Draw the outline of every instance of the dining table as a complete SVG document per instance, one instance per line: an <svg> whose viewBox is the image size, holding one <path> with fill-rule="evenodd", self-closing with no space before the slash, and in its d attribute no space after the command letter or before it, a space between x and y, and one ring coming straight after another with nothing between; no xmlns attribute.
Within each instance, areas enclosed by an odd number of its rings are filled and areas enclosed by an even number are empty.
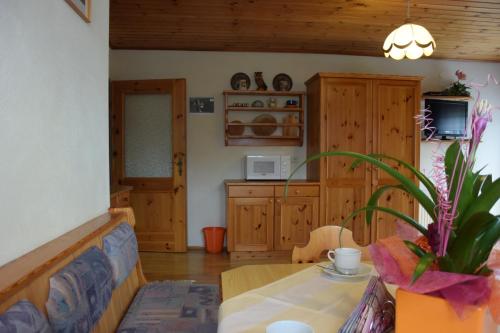
<svg viewBox="0 0 500 333"><path fill-rule="evenodd" d="M218 333L236 333L240 332L253 333L265 333L267 325L280 320L292 320L304 322L312 327L315 333L327 333L336 332L345 322L360 301L371 277L377 274L373 268L369 274L362 277L340 277L326 274L320 266L313 264L302 268L290 266L290 270L298 269L297 271L265 285L252 289L231 293L231 285L236 285L237 279L228 284L228 275L222 282L222 291L223 295L229 292L232 297L225 297L219 311L219 324ZM262 267L255 265L253 270L256 274L261 273L257 281L263 282L262 272L273 272L273 265L258 265ZM244 270L246 280L252 280L252 268ZM388 285L388 290L394 295L396 287ZM282 263L281 272L285 270Z"/></svg>

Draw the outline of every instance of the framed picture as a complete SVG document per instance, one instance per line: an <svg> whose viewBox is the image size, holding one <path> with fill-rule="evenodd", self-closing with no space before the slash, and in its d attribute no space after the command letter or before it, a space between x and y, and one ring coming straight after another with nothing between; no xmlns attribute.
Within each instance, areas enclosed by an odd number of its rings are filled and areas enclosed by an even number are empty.
<svg viewBox="0 0 500 333"><path fill-rule="evenodd" d="M92 22L91 21L91 0L65 0L75 11L82 19L88 23Z"/></svg>

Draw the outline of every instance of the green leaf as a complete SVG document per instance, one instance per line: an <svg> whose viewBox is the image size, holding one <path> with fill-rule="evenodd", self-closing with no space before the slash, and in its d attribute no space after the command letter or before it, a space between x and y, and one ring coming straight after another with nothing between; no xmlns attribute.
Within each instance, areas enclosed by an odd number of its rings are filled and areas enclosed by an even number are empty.
<svg viewBox="0 0 500 333"><path fill-rule="evenodd" d="M479 212L489 212L496 203L500 198L500 178L496 179L493 183L488 184L488 179L492 179L488 176L484 185L483 183L481 194L476 198L470 204L465 211L462 216L462 221L464 222L468 220L475 214Z"/></svg>
<svg viewBox="0 0 500 333"><path fill-rule="evenodd" d="M432 264L436 258L436 256L432 253L425 253L420 259L416 267L412 277L412 285Z"/></svg>
<svg viewBox="0 0 500 333"><path fill-rule="evenodd" d="M434 212L435 205L433 201L410 179L406 177L385 163L374 158L360 153L336 151L334 152L323 152L310 157L300 164L291 174L288 180L290 180L297 171L304 165L310 162L322 158L320 157L339 156L346 156L361 159L379 168L384 171L399 182L399 183L405 187L406 191L412 195L435 221L435 210Z"/></svg>
<svg viewBox="0 0 500 333"><path fill-rule="evenodd" d="M474 184L478 175L469 170L465 169L467 161L465 159L459 142L455 141L447 150L445 156L445 169L448 180L449 196L449 201L453 203L456 197L458 200L455 213L454 226L459 229L463 220L462 218L465 211L474 198L473 194L474 190ZM463 175L462 187L460 193L457 193L459 181Z"/></svg>
<svg viewBox="0 0 500 333"><path fill-rule="evenodd" d="M428 191L432 199L436 204L437 200L437 192L435 187L432 181L423 173L410 164L400 159L389 156L382 154L368 154L368 156L379 159L386 159L395 161L402 165L407 169L411 171L417 178L425 187ZM364 162L362 159L356 159L351 165L350 169L354 169Z"/></svg>
<svg viewBox="0 0 500 333"><path fill-rule="evenodd" d="M459 273L452 259L447 255L440 257L438 257L438 263L441 271L450 272L455 272Z"/></svg>
<svg viewBox="0 0 500 333"><path fill-rule="evenodd" d="M474 181L473 190L473 197L476 198L480 193L481 189L483 186L488 176L491 177L491 175L485 176L487 175L480 175L479 173L475 173L476 177Z"/></svg>
<svg viewBox="0 0 500 333"><path fill-rule="evenodd" d="M346 223L361 212L370 211L368 210L375 211L373 210L384 212L399 218L403 221L407 223L416 229L425 236L427 236L427 229L412 218L391 208L375 206L368 206L358 209L353 212L343 220L341 225L343 229Z"/></svg>
<svg viewBox="0 0 500 333"><path fill-rule="evenodd" d="M487 212L479 212L465 221L461 229L457 234L456 238L452 246L449 248L448 255L454 263L456 271L467 274L474 274L483 264L487 259L493 247L500 238L500 217L491 215Z"/></svg>
<svg viewBox="0 0 500 333"><path fill-rule="evenodd" d="M492 175L490 174L491 175L487 175L485 180L481 188L481 192L484 192L488 190L489 186L491 186L493 182L492 179Z"/></svg>
<svg viewBox="0 0 500 333"><path fill-rule="evenodd" d="M424 256L426 253L424 250L414 243L410 241L406 240L404 240L404 242L409 249L416 255L420 258Z"/></svg>
<svg viewBox="0 0 500 333"><path fill-rule="evenodd" d="M379 198L383 195L384 192L390 189L399 189L405 191L407 190L401 185L383 185L373 192L368 201L366 205L366 206L370 207L373 206L377 206ZM373 210L366 211L366 215L365 219L367 224L370 224L372 220L373 216Z"/></svg>

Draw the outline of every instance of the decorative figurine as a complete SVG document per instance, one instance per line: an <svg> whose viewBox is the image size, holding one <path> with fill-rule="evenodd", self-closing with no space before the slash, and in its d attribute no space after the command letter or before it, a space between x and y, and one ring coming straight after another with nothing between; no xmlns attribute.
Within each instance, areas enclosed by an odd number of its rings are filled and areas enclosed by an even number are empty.
<svg viewBox="0 0 500 333"><path fill-rule="evenodd" d="M265 82L264 81L262 72L255 72L254 77L255 77L255 81L257 85L257 90L260 91L265 91L267 90L267 86Z"/></svg>
<svg viewBox="0 0 500 333"><path fill-rule="evenodd" d="M268 107L271 108L276 108L277 106L277 102L276 98L269 98L268 101Z"/></svg>

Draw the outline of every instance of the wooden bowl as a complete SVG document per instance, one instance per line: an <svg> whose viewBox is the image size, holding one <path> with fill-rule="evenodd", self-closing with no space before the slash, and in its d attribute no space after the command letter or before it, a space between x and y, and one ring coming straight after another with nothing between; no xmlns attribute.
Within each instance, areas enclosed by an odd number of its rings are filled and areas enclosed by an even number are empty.
<svg viewBox="0 0 500 333"><path fill-rule="evenodd" d="M269 114L262 114L258 116L251 122L255 124L263 123L268 124L268 125L264 126L260 126L252 125L251 128L252 132L256 135L261 136L269 136L273 134L276 130L278 126L269 125L270 124L277 124L277 121L275 117Z"/></svg>
<svg viewBox="0 0 500 333"><path fill-rule="evenodd" d="M238 120L233 120L235 121L231 121L228 125L228 134L232 136L240 136L244 133L245 127L246 126L236 125L230 125L233 124L241 124L242 122Z"/></svg>

